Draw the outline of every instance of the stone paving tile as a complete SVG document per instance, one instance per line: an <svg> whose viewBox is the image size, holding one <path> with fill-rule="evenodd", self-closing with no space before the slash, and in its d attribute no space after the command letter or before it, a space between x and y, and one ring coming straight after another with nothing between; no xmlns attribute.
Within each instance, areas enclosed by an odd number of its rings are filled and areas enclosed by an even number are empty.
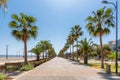
<svg viewBox="0 0 120 80"><path fill-rule="evenodd" d="M17 77L15 80L120 80L120 77L110 75L106 74L105 75L102 71L96 70L87 66L77 64L77 63L61 58L56 57L56 58L53 59L41 65L25 74L23 74Z"/></svg>

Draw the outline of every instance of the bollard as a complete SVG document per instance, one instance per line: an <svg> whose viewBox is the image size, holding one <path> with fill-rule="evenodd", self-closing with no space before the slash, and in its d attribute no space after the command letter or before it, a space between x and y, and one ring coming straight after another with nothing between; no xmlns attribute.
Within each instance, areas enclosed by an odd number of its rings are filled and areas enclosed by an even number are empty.
<svg viewBox="0 0 120 80"><path fill-rule="evenodd" d="M111 65L107 64L106 65L106 74L110 74L111 72Z"/></svg>

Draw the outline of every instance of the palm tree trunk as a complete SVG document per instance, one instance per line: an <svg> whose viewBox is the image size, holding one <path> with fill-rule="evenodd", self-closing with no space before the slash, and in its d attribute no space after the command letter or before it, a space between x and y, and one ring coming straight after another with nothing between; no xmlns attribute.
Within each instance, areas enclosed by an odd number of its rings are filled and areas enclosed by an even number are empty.
<svg viewBox="0 0 120 80"><path fill-rule="evenodd" d="M37 55L37 59L35 60L39 61L40 59L39 55Z"/></svg>
<svg viewBox="0 0 120 80"><path fill-rule="evenodd" d="M46 55L46 60L47 58L47 51L45 51Z"/></svg>
<svg viewBox="0 0 120 80"><path fill-rule="evenodd" d="M74 61L74 48L72 43L72 55Z"/></svg>
<svg viewBox="0 0 120 80"><path fill-rule="evenodd" d="M27 41L25 39L24 44L24 63L27 64Z"/></svg>
<svg viewBox="0 0 120 80"><path fill-rule="evenodd" d="M78 39L76 40L77 48L77 52L76 57L78 61Z"/></svg>
<svg viewBox="0 0 120 80"><path fill-rule="evenodd" d="M84 55L84 64L88 64L88 54L86 52Z"/></svg>
<svg viewBox="0 0 120 80"><path fill-rule="evenodd" d="M66 59L68 59L68 52L66 50Z"/></svg>
<svg viewBox="0 0 120 80"><path fill-rule="evenodd" d="M71 54L72 56L71 51L72 53L71 48L71 44L70 47L70 60L71 58Z"/></svg>
<svg viewBox="0 0 120 80"><path fill-rule="evenodd" d="M49 60L51 57L49 53L48 56Z"/></svg>
<svg viewBox="0 0 120 80"><path fill-rule="evenodd" d="M100 33L100 46L101 50L100 48L101 54L101 68L104 69L104 58L102 48L102 35Z"/></svg>
<svg viewBox="0 0 120 80"><path fill-rule="evenodd" d="M43 50L43 60L44 58L45 52Z"/></svg>

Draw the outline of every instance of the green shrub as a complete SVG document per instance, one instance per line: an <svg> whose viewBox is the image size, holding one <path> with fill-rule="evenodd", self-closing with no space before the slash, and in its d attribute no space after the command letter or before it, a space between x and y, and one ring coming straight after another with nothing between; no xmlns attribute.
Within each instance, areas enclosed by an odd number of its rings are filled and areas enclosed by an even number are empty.
<svg viewBox="0 0 120 80"><path fill-rule="evenodd" d="M18 70L21 68L21 65L8 65L10 66L6 66L6 71L10 71L10 72Z"/></svg>
<svg viewBox="0 0 120 80"><path fill-rule="evenodd" d="M36 61L32 64L34 64L34 67L39 66L41 63L42 62Z"/></svg>
<svg viewBox="0 0 120 80"><path fill-rule="evenodd" d="M14 71L15 70L15 66L9 65L11 66L6 66L6 70L9 71Z"/></svg>
<svg viewBox="0 0 120 80"><path fill-rule="evenodd" d="M6 80L7 76L5 74L1 73L0 74L0 80Z"/></svg>
<svg viewBox="0 0 120 80"><path fill-rule="evenodd" d="M33 62L34 66L34 67L38 66L43 63L47 61L44 59L45 60L35 61Z"/></svg>
<svg viewBox="0 0 120 80"><path fill-rule="evenodd" d="M25 65L21 65L23 66L19 69L22 71L28 71L34 68L34 65L32 64L27 64Z"/></svg>

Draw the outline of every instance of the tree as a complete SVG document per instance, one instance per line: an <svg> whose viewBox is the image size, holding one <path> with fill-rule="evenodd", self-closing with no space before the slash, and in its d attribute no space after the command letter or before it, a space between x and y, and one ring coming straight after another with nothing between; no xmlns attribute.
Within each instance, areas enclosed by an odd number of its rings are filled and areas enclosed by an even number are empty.
<svg viewBox="0 0 120 80"><path fill-rule="evenodd" d="M83 34L82 30L81 32L81 27L79 25L75 25L75 26L71 28L71 31L72 37L73 35L76 42L76 45L78 45L78 40L79 36L82 36ZM76 47L77 49L77 61L78 59L78 46Z"/></svg>
<svg viewBox="0 0 120 80"><path fill-rule="evenodd" d="M25 13L20 13L20 16L16 15L18 14L13 14L12 16L12 20L9 24L9 25L12 30L12 36L16 38L18 40L22 40L24 44L24 52L25 58L24 59L24 63L27 64L27 42L30 38L34 38L34 40L37 36L37 26L36 26L33 24L37 21L36 20L34 17L23 14Z"/></svg>
<svg viewBox="0 0 120 80"><path fill-rule="evenodd" d="M84 64L88 64L88 53L90 53L93 49L93 45L94 47L93 40L92 42L90 38L88 41L85 37L85 39L80 41L78 46L81 48L79 48L82 53L83 53L84 57Z"/></svg>
<svg viewBox="0 0 120 80"><path fill-rule="evenodd" d="M54 48L53 48L51 43L50 42L46 40L43 40L39 42L35 47L36 48L32 48L29 52L31 52L37 55L36 59L39 60L39 55L43 53L44 55L44 52L47 52L46 55L48 54L49 58L52 57L56 56L56 54ZM46 58L47 58L47 57L46 56ZM44 59L44 58L43 57L43 59Z"/></svg>
<svg viewBox="0 0 120 80"><path fill-rule="evenodd" d="M47 54L48 50L52 48L52 44L48 41L47 40L43 40L39 42L38 45L41 46L42 50L43 48L43 59L45 58L45 54L46 52L46 57L47 59Z"/></svg>
<svg viewBox="0 0 120 80"><path fill-rule="evenodd" d="M56 56L56 52L55 52L54 48L52 48L48 50L48 54L49 58L55 57Z"/></svg>
<svg viewBox="0 0 120 80"><path fill-rule="evenodd" d="M111 53L112 50L109 45L105 44L107 45L103 45L103 55L105 56Z"/></svg>
<svg viewBox="0 0 120 80"><path fill-rule="evenodd" d="M101 68L104 68L104 58L103 54L102 50L103 52L102 47L102 36L110 33L110 27L114 27L113 17L114 18L112 15L112 9L110 8L106 9L105 7L103 8L102 8L98 10L95 12L93 10L93 16L86 17L88 18L86 19L88 22L88 24L86 26L87 29L91 35L95 37L99 37L100 41L101 56Z"/></svg>
<svg viewBox="0 0 120 80"><path fill-rule="evenodd" d="M36 60L39 61L40 59L40 54L43 52L40 46L35 46L37 47L33 48L28 52L31 52L35 54L36 56Z"/></svg>
<svg viewBox="0 0 120 80"><path fill-rule="evenodd" d="M0 0L0 7L1 7L5 10L3 11L7 11L7 4L8 0Z"/></svg>
<svg viewBox="0 0 120 80"><path fill-rule="evenodd" d="M61 49L58 55L60 57L64 57L68 58L68 54L67 51L69 47L69 44L67 43L65 43L64 47ZM66 53L66 54L65 55L65 53Z"/></svg>
<svg viewBox="0 0 120 80"><path fill-rule="evenodd" d="M71 34L69 34L68 38L68 42L70 45L70 53L71 57L73 57L74 60L74 45L73 47L74 41L74 36ZM71 50L71 48L72 48L72 49Z"/></svg>
<svg viewBox="0 0 120 80"><path fill-rule="evenodd" d="M51 50L52 49L52 45L49 41L45 41L46 48L45 49L46 55L46 59L48 54L49 55L48 53L50 49Z"/></svg>

